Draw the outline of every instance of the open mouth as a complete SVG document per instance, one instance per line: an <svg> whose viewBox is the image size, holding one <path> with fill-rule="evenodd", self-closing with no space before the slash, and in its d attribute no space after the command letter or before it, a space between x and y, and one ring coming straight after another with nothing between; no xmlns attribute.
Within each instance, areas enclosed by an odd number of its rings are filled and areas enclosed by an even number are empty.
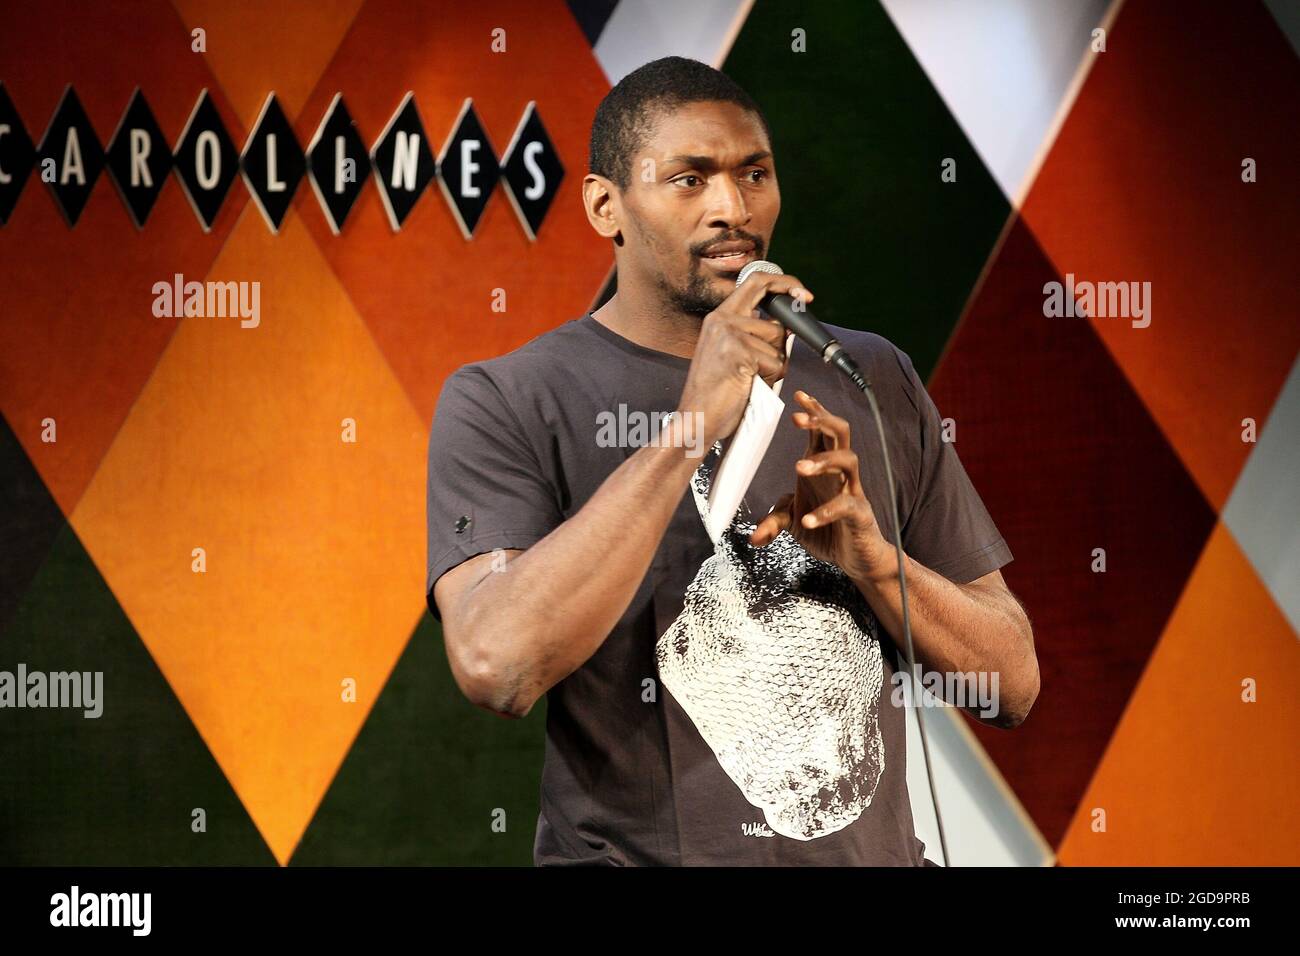
<svg viewBox="0 0 1300 956"><path fill-rule="evenodd" d="M754 244L748 241L723 243L716 245L699 257L705 261L724 269L738 269L754 258Z"/></svg>

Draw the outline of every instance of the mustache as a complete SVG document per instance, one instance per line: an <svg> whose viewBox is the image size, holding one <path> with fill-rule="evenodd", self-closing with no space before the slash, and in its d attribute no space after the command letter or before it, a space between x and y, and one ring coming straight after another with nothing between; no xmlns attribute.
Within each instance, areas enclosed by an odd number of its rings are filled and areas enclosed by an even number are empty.
<svg viewBox="0 0 1300 956"><path fill-rule="evenodd" d="M703 256L713 247L724 242L747 241L753 244L756 258L763 258L765 251L765 243L760 236L741 230L733 230L693 245L690 250L695 257Z"/></svg>

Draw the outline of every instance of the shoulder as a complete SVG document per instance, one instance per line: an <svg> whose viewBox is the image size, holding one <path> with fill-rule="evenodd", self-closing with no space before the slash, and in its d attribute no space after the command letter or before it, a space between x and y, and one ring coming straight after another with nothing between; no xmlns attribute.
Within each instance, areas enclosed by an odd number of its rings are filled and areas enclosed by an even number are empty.
<svg viewBox="0 0 1300 956"><path fill-rule="evenodd" d="M886 337L874 332L838 326L824 322L825 328L861 361L866 358L885 359L897 363L900 357L905 357L905 353Z"/></svg>
<svg viewBox="0 0 1300 956"><path fill-rule="evenodd" d="M443 386L443 396L495 394L508 404L511 397L526 397L529 392L545 387L564 371L577 349L581 347L582 332L580 320L574 319L539 335L513 350L499 356L462 365L447 378Z"/></svg>
<svg viewBox="0 0 1300 956"><path fill-rule="evenodd" d="M875 390L900 388L913 405L918 405L917 391L922 388L910 356L886 337L873 332L837 326L826 323L825 327L866 372Z"/></svg>

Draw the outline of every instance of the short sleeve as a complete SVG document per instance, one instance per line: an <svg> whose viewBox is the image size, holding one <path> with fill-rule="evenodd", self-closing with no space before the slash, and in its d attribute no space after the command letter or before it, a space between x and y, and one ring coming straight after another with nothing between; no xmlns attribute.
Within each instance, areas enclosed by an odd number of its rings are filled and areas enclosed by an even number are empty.
<svg viewBox="0 0 1300 956"><path fill-rule="evenodd" d="M563 522L552 482L547 478L515 412L489 375L481 367L463 366L446 380L438 401L430 433L427 484L427 527L428 533L426 601L435 618L442 619L433 597L434 584L443 573L477 555L497 549L527 549Z"/></svg>
<svg viewBox="0 0 1300 956"><path fill-rule="evenodd" d="M923 565L957 583L968 583L1010 562L1013 556L961 463L953 443L943 440L941 418L937 407L921 382L909 357L896 349L905 377L905 385L919 418L919 478L916 496L903 528L903 546L908 555Z"/></svg>

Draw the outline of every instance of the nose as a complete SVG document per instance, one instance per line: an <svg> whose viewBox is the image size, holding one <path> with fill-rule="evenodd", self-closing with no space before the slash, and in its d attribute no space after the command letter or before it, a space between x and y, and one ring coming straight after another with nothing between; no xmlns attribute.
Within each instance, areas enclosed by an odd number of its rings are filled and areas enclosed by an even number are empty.
<svg viewBox="0 0 1300 956"><path fill-rule="evenodd" d="M737 183L730 176L714 176L710 182L710 204L708 216L708 225L712 228L732 229L748 224L751 218L743 195Z"/></svg>

